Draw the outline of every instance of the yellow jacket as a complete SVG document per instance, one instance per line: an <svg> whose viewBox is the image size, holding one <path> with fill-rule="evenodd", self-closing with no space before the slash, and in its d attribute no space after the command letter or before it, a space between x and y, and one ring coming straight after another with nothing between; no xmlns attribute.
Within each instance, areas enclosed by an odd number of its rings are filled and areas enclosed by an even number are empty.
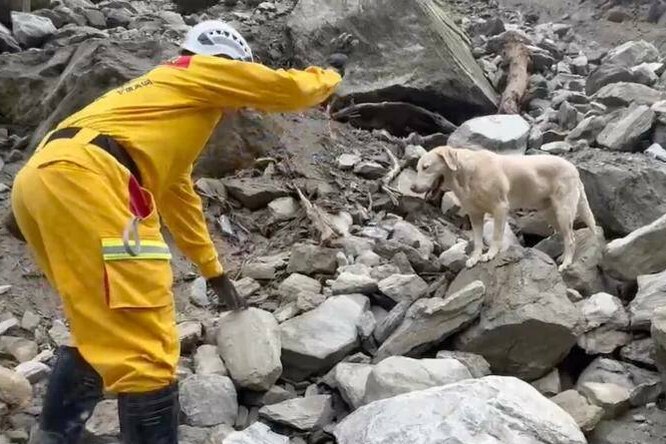
<svg viewBox="0 0 666 444"><path fill-rule="evenodd" d="M341 79L335 71L312 67L303 70L274 70L259 64L196 55L179 57L120 87L107 93L82 110L63 121L57 128L76 127L88 128L113 137L121 143L130 154L139 168L144 186L153 193L159 213L174 237L177 245L198 267L205 277L218 276L223 271L206 225L200 199L194 190L191 179L192 165L201 152L226 109L252 108L267 112L285 112L302 110L321 103L332 94Z"/></svg>

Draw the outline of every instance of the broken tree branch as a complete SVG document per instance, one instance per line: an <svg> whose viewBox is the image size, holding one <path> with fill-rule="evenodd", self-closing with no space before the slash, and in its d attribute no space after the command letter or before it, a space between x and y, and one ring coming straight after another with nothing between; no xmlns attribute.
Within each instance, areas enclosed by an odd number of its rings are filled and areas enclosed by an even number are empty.
<svg viewBox="0 0 666 444"><path fill-rule="evenodd" d="M502 55L503 55L505 65L509 65L507 84L505 89L502 95L499 107L499 113L506 114L520 114L526 94L530 77L529 70L531 59L530 52L524 43L518 39L514 38L507 41L504 46Z"/></svg>
<svg viewBox="0 0 666 444"><path fill-rule="evenodd" d="M320 233L320 242L323 244L327 244L334 238L345 234L339 232L329 219L328 214L316 205L311 202L304 194L299 187L294 187L305 210L308 218L313 224L318 232Z"/></svg>

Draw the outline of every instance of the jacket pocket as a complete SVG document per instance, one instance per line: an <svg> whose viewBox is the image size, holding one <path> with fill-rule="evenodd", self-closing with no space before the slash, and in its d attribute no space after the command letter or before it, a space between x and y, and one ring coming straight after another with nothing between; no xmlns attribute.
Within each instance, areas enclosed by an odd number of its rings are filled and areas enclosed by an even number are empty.
<svg viewBox="0 0 666 444"><path fill-rule="evenodd" d="M102 238L102 252L105 270L105 287L108 306L112 309L146 309L167 307L173 303L172 289L173 277L170 263L171 255L168 247L162 239L142 239L139 248L133 248L132 252L128 251L121 238Z"/></svg>

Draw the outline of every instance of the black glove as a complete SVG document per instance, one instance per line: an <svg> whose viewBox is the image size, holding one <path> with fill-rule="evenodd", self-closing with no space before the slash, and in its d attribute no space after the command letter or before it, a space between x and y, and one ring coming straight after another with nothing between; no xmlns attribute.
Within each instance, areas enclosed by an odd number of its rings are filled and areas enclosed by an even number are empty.
<svg viewBox="0 0 666 444"><path fill-rule="evenodd" d="M326 62L329 67L335 70L339 73L342 78L345 74L345 68L348 62L348 56L344 54L340 53L336 53L329 56Z"/></svg>
<svg viewBox="0 0 666 444"><path fill-rule="evenodd" d="M232 310L245 309L247 308L247 303L238 293L233 284L226 274L213 278L208 279L207 281L209 288L218 298L220 305L224 304L228 308Z"/></svg>

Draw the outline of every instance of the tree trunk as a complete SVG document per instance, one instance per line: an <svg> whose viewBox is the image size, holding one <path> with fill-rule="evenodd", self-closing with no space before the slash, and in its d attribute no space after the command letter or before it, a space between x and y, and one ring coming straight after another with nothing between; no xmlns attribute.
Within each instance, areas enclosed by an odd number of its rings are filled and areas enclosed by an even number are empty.
<svg viewBox="0 0 666 444"><path fill-rule="evenodd" d="M523 43L512 39L505 44L503 52L504 63L509 66L507 84L500 101L499 112L505 114L519 114L521 110L527 91L530 75L529 71L531 59L529 51Z"/></svg>

